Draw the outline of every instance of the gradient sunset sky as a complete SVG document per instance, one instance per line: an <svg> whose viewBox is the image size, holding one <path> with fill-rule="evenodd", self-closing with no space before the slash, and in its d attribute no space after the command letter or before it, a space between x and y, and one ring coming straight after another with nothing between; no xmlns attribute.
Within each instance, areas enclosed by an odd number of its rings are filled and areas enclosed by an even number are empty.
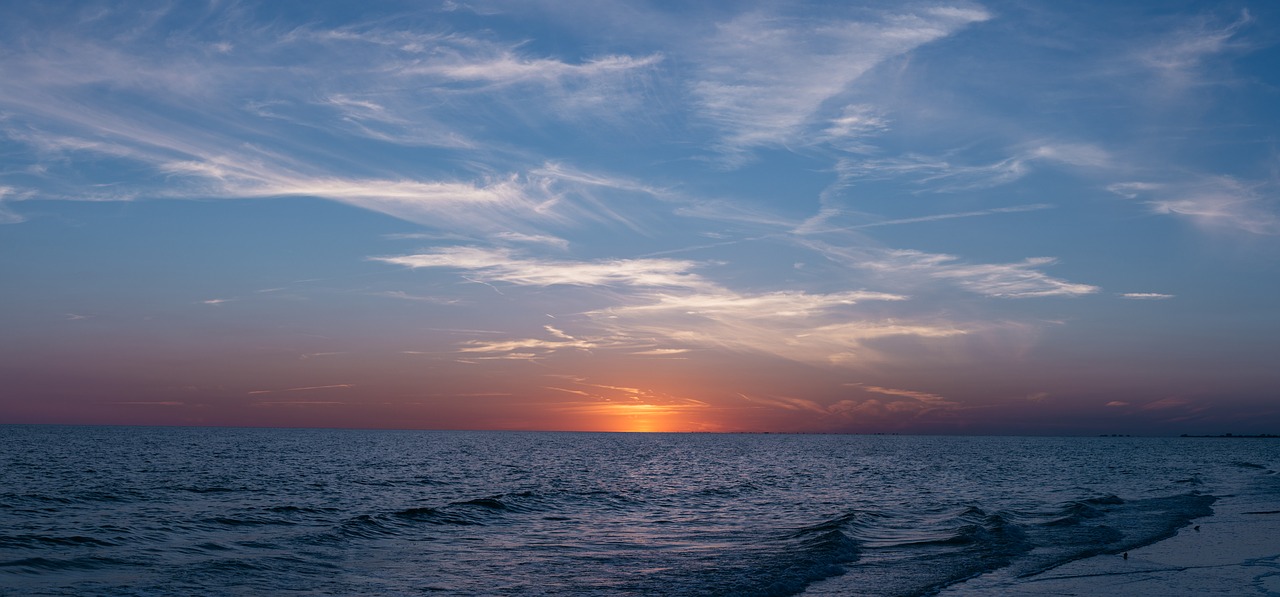
<svg viewBox="0 0 1280 597"><path fill-rule="evenodd" d="M1275 433L1280 424L1280 2L548 2L6 2L0 12L0 422L501 429L987 433Z"/></svg>

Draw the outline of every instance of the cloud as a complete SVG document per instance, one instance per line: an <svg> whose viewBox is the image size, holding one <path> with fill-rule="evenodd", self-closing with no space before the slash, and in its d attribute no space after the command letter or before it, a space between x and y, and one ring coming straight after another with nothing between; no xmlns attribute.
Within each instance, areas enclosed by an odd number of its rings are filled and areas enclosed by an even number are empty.
<svg viewBox="0 0 1280 597"><path fill-rule="evenodd" d="M987 296L1001 298L1027 298L1061 296L1077 296L1095 293L1099 290L1096 286L1069 282L1049 276L1033 268L1054 264L1057 259L1044 257L1027 259L1020 263L1002 264L955 264L956 257L927 254L915 251L895 251L890 261L895 261L909 269L919 269L928 273L931 277L953 281L963 289Z"/></svg>
<svg viewBox="0 0 1280 597"><path fill-rule="evenodd" d="M744 394L739 394L739 396L748 401L754 403L787 410L798 410L807 411L823 415L827 415L834 414L828 408L812 400L800 398L788 397L777 397L751 396Z"/></svg>
<svg viewBox="0 0 1280 597"><path fill-rule="evenodd" d="M1108 191L1129 199L1134 199L1144 193L1165 189L1167 185L1161 183L1147 182L1125 182L1112 184L1105 187Z"/></svg>
<svg viewBox="0 0 1280 597"><path fill-rule="evenodd" d="M937 394L908 390L881 387L877 386L858 384L849 384L860 388L866 391L884 395L905 397L913 399L923 403L939 406L952 406L957 404Z"/></svg>
<svg viewBox="0 0 1280 597"><path fill-rule="evenodd" d="M241 158L213 157L197 161L171 161L160 166L171 175L189 177L190 184L184 187L172 184L168 192L177 197L314 197L348 204L447 232L457 238L472 233L509 241L566 247L568 241L543 231L548 226L570 227L591 223L617 224L640 230L629 216L612 207L594 192L602 188L619 192L644 194L648 189L599 175L593 175L552 164L531 169L524 175L512 174L473 181L447 181L357 178L314 175Z"/></svg>
<svg viewBox="0 0 1280 597"><path fill-rule="evenodd" d="M568 79L590 79L654 66L662 61L662 55L638 57L612 55L595 58L579 64L571 64L552 59L532 59L518 56L509 51L502 51L496 56L477 59L461 59L414 65L401 69L398 74L434 76L455 81L469 81L499 84L514 84L524 82L556 83Z"/></svg>
<svg viewBox="0 0 1280 597"><path fill-rule="evenodd" d="M970 328L943 321L869 318L851 310L867 302L904 302L908 296L865 290L819 293L790 290L766 292L742 292L725 288L693 272L696 262L662 259L583 261L553 260L525 257L505 248L451 247L414 255L372 258L379 261L417 268L448 268L460 270L478 281L540 287L559 285L613 288L616 292L607 296L612 305L585 312L574 324L591 328L589 336L571 335L560 328L547 328L550 337L467 341L458 349L464 353L500 355L504 358L538 358L562 349L616 349L647 354L673 354L692 348L713 348L778 355L788 359L829 364L865 362L877 357L870 344L880 339L896 337L936 340L968 334Z"/></svg>
<svg viewBox="0 0 1280 597"><path fill-rule="evenodd" d="M827 418L835 418L864 423L870 420L900 419L904 416L917 417L964 408L961 404L947 400L935 394L875 386L865 386L861 384L845 384L857 387L865 391L889 397L888 399L876 398L858 400L846 399L829 404L823 404L813 400L786 396L765 396L738 394L747 402L784 410L812 413Z"/></svg>
<svg viewBox="0 0 1280 597"><path fill-rule="evenodd" d="M576 62L527 55L526 40L506 42L479 35L395 28L407 19L376 19L333 29L246 21L247 13L235 10L195 11L168 9L163 23L127 7L107 10L93 23L43 23L41 36L28 36L0 58L0 69L8 83L0 89L5 136L28 147L50 173L40 198L117 200L177 198L309 196L339 201L419 223L484 232L508 231L538 237L537 224L617 220L595 197L579 202L563 196L589 183L557 174L553 166L525 176L495 174L494 164L529 158L508 145L478 142L472 134L504 136L511 123L538 123L549 112L565 118L609 120L644 94L631 86L631 78L663 63L661 54L634 56L613 53ZM385 146L434 146L471 154L454 162L470 166L474 175L433 176L418 164L382 163ZM118 176L89 180L92 162L81 159L83 152L121 159L124 171L146 173L122 184ZM19 217L4 209L0 221L16 222Z"/></svg>
<svg viewBox="0 0 1280 597"><path fill-rule="evenodd" d="M690 87L701 114L720 130L720 148L732 162L744 160L743 153L758 147L787 145L801 140L801 135L814 125L825 130L827 137L877 130L883 125L860 115L857 108L834 117L820 118L825 105L845 92L865 73L887 60L949 35L969 24L989 19L991 15L980 9L933 8L912 13L890 14L862 21L830 14L815 16L751 12L719 24L699 55L700 78Z"/></svg>
<svg viewBox="0 0 1280 597"><path fill-rule="evenodd" d="M498 248L464 247L447 247L420 254L388 257L375 257L370 259L415 268L437 267L464 270L481 280L527 286L569 285L574 286L624 286L697 288L706 286L705 280L689 271L695 266L694 262L668 259L624 259L589 262L538 259L521 257L511 250Z"/></svg>
<svg viewBox="0 0 1280 597"><path fill-rule="evenodd" d="M281 392L296 392L318 390L341 389L350 389L356 386L353 384L332 384L330 385L314 386L298 387L274 390L252 390L247 393L251 395L267 394Z"/></svg>
<svg viewBox="0 0 1280 597"><path fill-rule="evenodd" d="M11 187L4 186L0 186L0 225L5 224L14 224L26 221L25 217L10 210L7 206L5 200L8 197L16 194L15 190Z"/></svg>
<svg viewBox="0 0 1280 597"><path fill-rule="evenodd" d="M807 223L794 231L801 234L816 234L864 229L884 226L920 223L1014 213L1020 213L1052 209L1056 206L1045 204L1031 204L1025 205L964 212L928 215L919 217L884 220L855 225L823 228ZM830 218L822 218L823 221Z"/></svg>
<svg viewBox="0 0 1280 597"><path fill-rule="evenodd" d="M1146 403L1141 406L1141 409L1146 411L1155 410L1164 410L1172 408L1178 408L1190 405L1192 402L1186 399L1170 397Z"/></svg>
<svg viewBox="0 0 1280 597"><path fill-rule="evenodd" d="M1014 182L1029 174L1038 163L1088 170L1105 170L1113 168L1114 158L1109 152L1093 144L1053 142L1035 142L1015 151L1010 155L989 163L958 163L953 159L909 153L894 157L869 159L842 158L836 166L846 185L858 180L879 180L902 179L910 180L928 191L941 193L967 191L996 187Z"/></svg>
<svg viewBox="0 0 1280 597"><path fill-rule="evenodd" d="M1029 258L1019 263L991 264L969 264L952 255L929 253L913 250L860 249L849 247L840 247L814 241L805 241L805 244L836 261L855 268L870 270L882 275L905 281L933 280L949 282L964 290L989 297L1015 299L1063 296L1068 297L1092 294L1100 290L1096 286L1070 282L1049 276L1036 268L1055 264L1057 259L1046 257Z"/></svg>
<svg viewBox="0 0 1280 597"><path fill-rule="evenodd" d="M1246 8L1241 11L1239 18L1228 24L1217 24L1206 18L1198 19L1187 26L1169 34L1139 52L1137 58L1140 63L1172 81L1185 84L1193 82L1193 78L1203 67L1207 59L1244 45L1236 39L1243 28L1255 20Z"/></svg>
<svg viewBox="0 0 1280 597"><path fill-rule="evenodd" d="M791 360L830 365L864 365L882 360L884 355L873 346L876 341L889 338L907 338L926 341L944 340L970 333L974 328L943 321L883 318L859 313L854 307L864 301L897 301L905 297L878 293L847 293L815 294L793 291L757 294L736 293L723 288L712 291L679 295L662 293L636 297L630 303L586 313L591 321L619 344L631 342L657 342L660 348L704 348L773 355Z"/></svg>
<svg viewBox="0 0 1280 597"><path fill-rule="evenodd" d="M385 291L372 294L379 296L396 299L447 305L460 304L460 299L426 295L416 295L401 291Z"/></svg>
<svg viewBox="0 0 1280 597"><path fill-rule="evenodd" d="M495 233L494 238L499 240L520 243L549 245L561 249L567 249L569 244L568 240L558 237L549 235L537 234L530 234L508 231Z"/></svg>
<svg viewBox="0 0 1280 597"><path fill-rule="evenodd" d="M654 349L643 350L631 352L632 355L649 356L667 356L687 353L690 349L680 348L656 348Z"/></svg>
<svg viewBox="0 0 1280 597"><path fill-rule="evenodd" d="M1174 298L1175 295L1159 293L1124 293L1120 295L1122 298L1136 300L1162 300Z"/></svg>
<svg viewBox="0 0 1280 597"><path fill-rule="evenodd" d="M1153 213L1183 218L1207 229L1219 229L1238 230L1258 235L1280 235L1280 216L1277 212L1274 200L1261 194L1258 190L1265 185L1258 183L1247 183L1230 176L1203 176L1195 179L1177 182L1130 182L1113 184L1107 187L1111 192L1130 199L1144 198L1143 202Z"/></svg>
<svg viewBox="0 0 1280 597"><path fill-rule="evenodd" d="M357 103L340 110L344 118L366 124L365 119L381 126L356 130L371 137L393 141L421 136L431 140L430 129L456 130L457 124L485 120L483 115L493 109L515 117L508 121L530 121L547 116L567 120L595 119L617 122L619 114L639 105L638 100L653 71L665 60L660 52L645 55L605 54L574 61L529 53L527 40L509 42L492 39L491 35L454 32L429 34L393 30L377 25L330 30L310 30L290 36L296 45L329 54L340 53L363 57L369 67L342 71L347 76L339 80L348 96L361 96ZM476 143L470 136L457 133L446 135L436 133L436 138L457 139L470 147ZM424 105L436 107L427 127L419 124ZM371 113L362 104L373 98L384 98ZM478 110L459 109L468 105Z"/></svg>
<svg viewBox="0 0 1280 597"><path fill-rule="evenodd" d="M825 294L811 294L799 291L784 291L756 294L743 294L723 289L708 289L707 291L686 295L664 294L652 295L653 302L620 308L629 313L675 313L691 315L724 316L743 319L758 318L803 318L834 308L853 305L865 301L906 301L906 296L886 293L863 291L850 291Z"/></svg>
<svg viewBox="0 0 1280 597"><path fill-rule="evenodd" d="M854 144L842 146L846 151L859 149L866 150L866 146L860 144L858 140L889 129L888 119L875 107L863 104L852 104L845 107L840 115L831 119L826 127L822 132L828 142L833 143L844 140L852 140Z"/></svg>
<svg viewBox="0 0 1280 597"><path fill-rule="evenodd" d="M457 352L469 358L496 360L515 360L538 361L558 352L569 350L588 351L603 346L608 346L608 339L586 338L578 338L552 326L543 326L549 338L528 338L485 340L467 340L458 345Z"/></svg>

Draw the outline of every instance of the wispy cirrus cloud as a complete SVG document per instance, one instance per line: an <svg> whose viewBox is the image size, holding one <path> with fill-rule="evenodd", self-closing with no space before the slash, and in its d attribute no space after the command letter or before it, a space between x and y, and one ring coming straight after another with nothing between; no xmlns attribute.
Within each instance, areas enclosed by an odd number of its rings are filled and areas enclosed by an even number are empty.
<svg viewBox="0 0 1280 597"><path fill-rule="evenodd" d="M448 268L465 271L482 280L532 286L568 285L573 286L611 286L699 288L707 286L707 282L700 276L691 272L696 263L690 261L663 259L623 259L588 262L563 260L550 260L524 257L509 249L476 247L447 247L420 254L370 258L374 260L414 268Z"/></svg>
<svg viewBox="0 0 1280 597"><path fill-rule="evenodd" d="M823 227L815 224L825 222L834 214L829 214L819 220L814 220L796 228L795 232L802 234L818 234L834 232L858 230L878 227L922 223L1005 214L1012 214L1052 209L1056 206L1048 204L1031 204L963 212L935 214L909 218L888 219L847 226L835 226Z"/></svg>
<svg viewBox="0 0 1280 597"><path fill-rule="evenodd" d="M661 293L650 295L651 302L620 308L614 311L632 314L645 313L667 313L723 317L727 316L736 319L806 317L838 307L854 305L866 301L902 301L908 298L902 295L865 291L851 291L822 294L812 294L800 291L783 291L754 294L744 294L721 289L713 289L694 294L678 295Z"/></svg>
<svg viewBox="0 0 1280 597"><path fill-rule="evenodd" d="M994 298L1019 299L1051 297L1069 297L1093 294L1100 290L1097 286L1071 282L1050 276L1038 269L1056 263L1057 259L1049 257L1036 257L1013 263L983 264L966 263L957 256L911 250L903 250L843 247L805 239L804 244L833 260L853 268L866 270L910 284L917 284L923 281L940 281L949 283L967 291Z"/></svg>
<svg viewBox="0 0 1280 597"><path fill-rule="evenodd" d="M990 14L979 8L931 7L912 12L816 17L793 14L748 13L719 24L715 34L707 40L698 61L702 72L691 88L701 113L719 130L720 148L730 162L741 163L752 148L784 145L796 143L808 128L825 129L828 137L881 128L884 124L854 110L822 118L825 105L847 91L863 74L887 60L954 33L962 27L991 18Z"/></svg>
<svg viewBox="0 0 1280 597"><path fill-rule="evenodd" d="M1133 300L1167 300L1175 297L1176 295L1160 293L1142 292L1144 293L1126 293L1120 294L1121 298Z"/></svg>
<svg viewBox="0 0 1280 597"><path fill-rule="evenodd" d="M874 398L844 399L827 404L810 399L787 396L770 396L739 394L747 402L773 408L816 415L828 421L833 419L848 422L873 423L880 424L891 419L900 422L905 419L939 414L965 408L961 404L930 393L859 384L845 384L878 396Z"/></svg>
<svg viewBox="0 0 1280 597"><path fill-rule="evenodd" d="M572 324L591 331L572 335L548 328L549 337L467 341L459 351L522 359L539 358L564 349L614 349L671 355L694 347L771 354L794 360L830 364L862 364L881 357L870 345L879 340L893 337L932 341L962 336L979 328L940 320L885 317L857 311L863 304L902 302L909 298L903 295L863 290L822 293L801 291L743 292L726 288L693 271L700 264L686 260L646 259L589 261L551 260L529 257L507 249L452 247L414 255L373 258L378 261L419 268L448 268L481 282L543 287L558 285L608 288L613 292L600 298L612 304L577 315Z"/></svg>
<svg viewBox="0 0 1280 597"><path fill-rule="evenodd" d="M1144 181L1117 183L1107 187L1109 191L1129 199L1140 199L1153 213L1183 218L1208 229L1238 230L1259 235L1280 235L1280 211L1275 200L1259 191L1267 186L1261 183L1248 183L1229 176L1203 176L1196 179L1173 182L1156 182Z"/></svg>
<svg viewBox="0 0 1280 597"><path fill-rule="evenodd" d="M612 53L575 62L530 53L524 42L410 26L390 17L326 30L313 25L241 23L248 13L236 10L216 11L186 25L175 7L159 11L168 20L139 19L131 7L106 9L89 22L61 21L44 36L27 36L0 60L0 72L8 82L0 91L5 137L31 148L49 174L38 198L118 200L197 197L312 196L340 201L407 219L454 225L465 219L473 230L513 229L531 237L541 233L521 221L563 218L572 201L551 210L567 187L584 188L596 183L549 166L511 181L484 163L527 158L511 150L495 160L496 146L477 142L496 118L510 122L533 122L550 113L565 118L612 119L638 94L629 81L663 62L660 54L634 56ZM472 153L473 175L432 176L415 167L411 172L347 147L358 137L400 148L430 146ZM91 179L85 154L119 158L126 169L146 174L128 182ZM123 36L109 25L127 23L131 35ZM60 189L69 179L84 182L74 188ZM464 203L485 212L465 215Z"/></svg>
<svg viewBox="0 0 1280 597"><path fill-rule="evenodd" d="M402 69L399 74L433 76L455 81L472 81L506 85L527 82L536 82L552 84L574 79L589 79L618 74L654 66L662 61L662 55L636 56L612 55L593 58L581 63L573 64L554 59L522 57L509 50L504 50L493 56L478 59L470 58L416 64Z"/></svg>
<svg viewBox="0 0 1280 597"><path fill-rule="evenodd" d="M865 391L877 394L910 398L926 404L941 406L952 406L957 403L951 401L940 395L932 393L910 390L883 387L858 383L848 385L860 388Z"/></svg>
<svg viewBox="0 0 1280 597"><path fill-rule="evenodd" d="M1248 47L1239 37L1240 32L1256 19L1245 8L1234 21L1227 23L1205 16L1196 18L1186 25L1166 34L1154 42L1138 51L1135 57L1139 63L1155 71L1167 79L1178 84L1189 84L1194 82L1208 59L1234 49Z"/></svg>
<svg viewBox="0 0 1280 597"><path fill-rule="evenodd" d="M9 209L6 204L6 198L16 194L15 190L11 187L5 186L0 186L0 224L14 224L24 222L26 218Z"/></svg>
<svg viewBox="0 0 1280 597"><path fill-rule="evenodd" d="M331 385L311 386L298 387L270 390L252 390L247 393L253 395L267 394L285 392L302 392L318 390L350 389L356 386L353 384L329 384Z"/></svg>
<svg viewBox="0 0 1280 597"><path fill-rule="evenodd" d="M459 352L474 358L537 360L553 353L569 349L588 350L599 347L597 343L590 340L552 335L550 339L525 338L506 340L473 340L465 342L458 348Z"/></svg>
<svg viewBox="0 0 1280 597"><path fill-rule="evenodd" d="M846 185L861 180L906 179L930 192L956 192L996 187L1014 182L1030 173L1037 164L1093 170L1104 170L1113 167L1114 157L1107 151L1093 144L1052 142L1054 143L1031 143L1008 156L989 163L961 163L954 159L910 153L889 158L844 158L837 163L837 171Z"/></svg>
<svg viewBox="0 0 1280 597"><path fill-rule="evenodd" d="M632 303L587 313L593 324L621 342L654 339L663 347L700 348L773 355L792 360L826 365L861 366L883 361L887 357L873 344L889 337L933 343L978 331L978 327L941 320L890 318L859 311L854 305L862 301L899 300L895 295L867 296L855 300L839 293L826 295L792 292L760 296L742 295L723 291L725 295L711 300L694 295L681 297L675 296L641 297ZM753 306L767 304L779 310L774 312L759 310Z"/></svg>

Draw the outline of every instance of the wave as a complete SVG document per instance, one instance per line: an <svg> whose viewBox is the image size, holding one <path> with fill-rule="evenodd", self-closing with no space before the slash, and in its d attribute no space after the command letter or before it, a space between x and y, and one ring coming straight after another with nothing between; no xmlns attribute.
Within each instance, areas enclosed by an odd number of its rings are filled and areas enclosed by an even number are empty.
<svg viewBox="0 0 1280 597"><path fill-rule="evenodd" d="M16 535L12 536L0 535L0 548L15 548L66 547L110 547L119 546L116 542L84 536L75 536L63 537L36 535Z"/></svg>
<svg viewBox="0 0 1280 597"><path fill-rule="evenodd" d="M238 517L228 516L219 516L206 519L202 522L231 527L250 526L258 526L279 525L290 526L298 524L292 521L275 518L259 516L242 516Z"/></svg>
<svg viewBox="0 0 1280 597"><path fill-rule="evenodd" d="M350 517L340 523L337 534L350 538L366 538L418 533L420 525L443 526L485 526L510 522L508 517L542 513L544 520L570 520L569 516L553 516L558 511L592 502L608 504L615 501L616 494L605 492L591 492L584 494L557 493L553 494L530 491L523 491L455 501L441 506L414 506L393 510L362 514Z"/></svg>
<svg viewBox="0 0 1280 597"><path fill-rule="evenodd" d="M31 572L52 572L102 569L129 566L140 566L144 564L125 560L100 556L86 556L71 558L32 557L0 562L0 568L6 568Z"/></svg>
<svg viewBox="0 0 1280 597"><path fill-rule="evenodd" d="M619 587L624 594L659 594L677 596L696 596L727 595L746 597L781 597L798 594L814 582L846 573L848 565L858 560L860 550L857 542L841 529L847 522L847 518L843 516L734 549L729 549L695 561L695 565L685 564L651 574Z"/></svg>
<svg viewBox="0 0 1280 597"><path fill-rule="evenodd" d="M1040 573L1072 561L1097 555L1119 553L1154 543L1174 535L1178 529L1188 525L1191 520L1212 514L1212 505L1216 500L1215 496L1192 493L1127 501L1112 497L1068 503L1062 510L1065 515L1047 523L1031 526L1027 529L1037 549L1017 564L1016 576L1026 577ZM1082 505L1087 507L1087 515L1080 515Z"/></svg>
<svg viewBox="0 0 1280 597"><path fill-rule="evenodd" d="M1123 552L1167 538L1193 519L1211 514L1215 497L1193 493L1135 500L1106 495L1066 502L1051 510L1038 512L990 512L977 505L912 512L905 508L875 512L852 511L810 527L812 531L848 530L860 548L860 560L846 571L841 586L876 586L878 595L927 595L978 575L1003 570L1017 577L1031 576L1075 560L1101 554Z"/></svg>

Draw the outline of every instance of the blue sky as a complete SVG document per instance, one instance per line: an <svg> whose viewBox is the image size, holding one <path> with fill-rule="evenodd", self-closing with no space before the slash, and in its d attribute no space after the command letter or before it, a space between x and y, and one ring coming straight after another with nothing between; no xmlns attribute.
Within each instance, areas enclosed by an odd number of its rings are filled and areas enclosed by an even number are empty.
<svg viewBox="0 0 1280 597"><path fill-rule="evenodd" d="M783 3L499 2L219 3L39 3L8 7L0 33L0 232L2 421L643 430L896 431L981 433L1274 432L1278 426L1280 241L1280 121L1280 9L1267 2L1036 3Z"/></svg>

